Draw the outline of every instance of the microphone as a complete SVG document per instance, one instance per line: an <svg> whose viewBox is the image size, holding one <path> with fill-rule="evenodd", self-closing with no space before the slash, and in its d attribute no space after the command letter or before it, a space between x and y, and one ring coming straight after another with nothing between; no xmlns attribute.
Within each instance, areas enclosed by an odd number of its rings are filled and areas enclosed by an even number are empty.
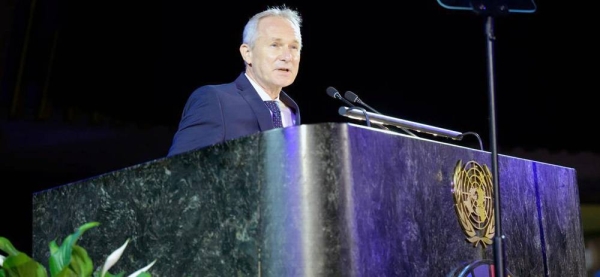
<svg viewBox="0 0 600 277"><path fill-rule="evenodd" d="M351 91L346 91L344 97L351 102L360 104L364 106L373 112L377 113L378 114L382 114L373 108L368 105L359 98L358 95L357 95Z"/></svg>
<svg viewBox="0 0 600 277"><path fill-rule="evenodd" d="M338 90L330 86L326 90L327 93L330 97L338 99L342 101L347 105L351 107L355 107L355 105L349 102L341 96L341 95L338 91Z"/></svg>
<svg viewBox="0 0 600 277"><path fill-rule="evenodd" d="M358 107L353 104L342 97L338 90L333 87L329 86L326 90L327 94L331 97L342 101L352 109L357 109L363 112L363 113L365 117L367 126L371 126L370 120L369 120L367 112L364 108ZM385 126L381 125L380 127L387 129Z"/></svg>
<svg viewBox="0 0 600 277"><path fill-rule="evenodd" d="M348 100L352 102L360 104L375 113L380 114L382 114L376 110L368 105L359 98L358 95L357 95L351 91L346 91L344 97ZM402 127L398 127L408 134L413 136L416 137L418 137L416 135L407 129Z"/></svg>

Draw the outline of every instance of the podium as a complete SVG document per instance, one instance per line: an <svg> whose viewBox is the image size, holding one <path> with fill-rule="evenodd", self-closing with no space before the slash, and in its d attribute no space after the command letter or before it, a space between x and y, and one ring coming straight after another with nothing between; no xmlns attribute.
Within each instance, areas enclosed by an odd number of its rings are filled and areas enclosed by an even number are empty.
<svg viewBox="0 0 600 277"><path fill-rule="evenodd" d="M157 259L150 272L154 276L450 276L466 265L493 259L492 246L468 242L459 221L453 194L453 185L457 162L473 161L484 166L490 164L490 153L478 150L347 123L323 123L272 130L174 156L159 159L39 192L33 194L33 258L42 262L49 258L48 244L52 239L63 238L85 222L98 221L100 226L87 231L79 241L95 263L100 263L130 237L131 242L111 272L132 272ZM586 276L584 246L575 169L499 154L500 188L506 269L516 276Z"/></svg>

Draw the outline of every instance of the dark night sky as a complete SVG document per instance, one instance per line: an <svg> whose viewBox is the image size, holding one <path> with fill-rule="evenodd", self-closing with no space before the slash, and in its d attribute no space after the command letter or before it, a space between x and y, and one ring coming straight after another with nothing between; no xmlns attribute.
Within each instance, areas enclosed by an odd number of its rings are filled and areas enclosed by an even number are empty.
<svg viewBox="0 0 600 277"><path fill-rule="evenodd" d="M25 140L16 139L3 127L5 139L3 169L26 183L21 200L27 203L30 191L77 180L165 156L186 99L197 86L233 81L243 69L243 62L238 52L243 26L251 15L271 5L286 3L300 11L304 19L302 60L297 81L286 90L300 105L303 124L350 121L336 113L342 103L326 96L326 88L331 85L343 93L350 89L371 106L386 115L461 132L472 131L481 135L485 149L489 150L489 130L488 83L484 18L472 12L443 9L435 0L406 2L370 1L366 4L353 4L348 1L249 1L245 3L196 1L97 1L38 1L30 45L24 85L32 99L40 95L46 79L53 35L59 34L46 96L53 106L53 117L60 117L66 107L76 107L85 114L96 112L106 118L136 123L143 128L134 135L114 135L115 139L99 139L97 144L63 144L58 147L38 147L48 143L53 124L35 121L41 136ZM512 14L496 19L495 67L497 132L500 153L517 147L599 153L600 147L592 133L597 112L596 103L592 100L595 84L598 43L593 40L592 10L555 1L542 1L534 14ZM6 100L12 91L18 66L17 56L29 9L19 8L17 15L6 62L1 96ZM90 148L83 155L87 162L68 161L70 170L61 171L51 166L78 155L72 154L85 147ZM72 137L94 136L85 130L64 133ZM19 143L17 151L8 147L11 138ZM108 124L108 132L120 131ZM464 143L475 147L475 139ZM112 137L106 131L97 136ZM0 101L5 109L10 101ZM27 236L18 245L26 244Z"/></svg>

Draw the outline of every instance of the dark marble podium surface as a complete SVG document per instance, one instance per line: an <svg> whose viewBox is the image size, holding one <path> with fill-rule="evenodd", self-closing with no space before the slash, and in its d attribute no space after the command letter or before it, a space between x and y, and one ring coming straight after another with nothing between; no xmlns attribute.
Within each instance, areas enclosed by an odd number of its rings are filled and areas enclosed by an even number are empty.
<svg viewBox="0 0 600 277"><path fill-rule="evenodd" d="M325 123L272 130L168 158L163 158L36 193L33 197L33 257L43 263L49 258L48 242L55 239L61 240L85 222L98 221L101 225L87 231L78 243L88 251L97 268L110 253L130 238L131 242L111 272L125 271L126 275L157 259L150 272L154 276L445 276L465 263L481 260L493 260L493 247L475 247L467 242L456 217L451 190L452 174L457 161L473 161L490 166L490 153L345 123ZM575 169L499 155L499 172L506 269L517 276L585 276L584 246Z"/></svg>

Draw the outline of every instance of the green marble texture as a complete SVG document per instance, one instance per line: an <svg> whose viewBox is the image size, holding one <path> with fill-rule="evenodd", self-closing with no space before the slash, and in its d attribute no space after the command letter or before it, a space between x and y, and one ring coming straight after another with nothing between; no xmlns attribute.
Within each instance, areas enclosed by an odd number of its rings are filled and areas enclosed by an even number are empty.
<svg viewBox="0 0 600 277"><path fill-rule="evenodd" d="M84 222L99 221L101 225L85 233L78 244L86 249L94 261L102 261L129 238L131 242L112 272L132 272L157 259L150 272L155 276L444 276L468 263L493 259L492 247L474 247L466 241L455 212L451 188L454 167L458 160L473 161L490 166L490 153L454 145L351 124L325 123L272 130L167 158L163 158L36 193L33 197L33 258L43 262L48 260L48 241L63 238ZM506 268L516 276L585 276L585 258L575 169L500 155L499 166L502 226Z"/></svg>

